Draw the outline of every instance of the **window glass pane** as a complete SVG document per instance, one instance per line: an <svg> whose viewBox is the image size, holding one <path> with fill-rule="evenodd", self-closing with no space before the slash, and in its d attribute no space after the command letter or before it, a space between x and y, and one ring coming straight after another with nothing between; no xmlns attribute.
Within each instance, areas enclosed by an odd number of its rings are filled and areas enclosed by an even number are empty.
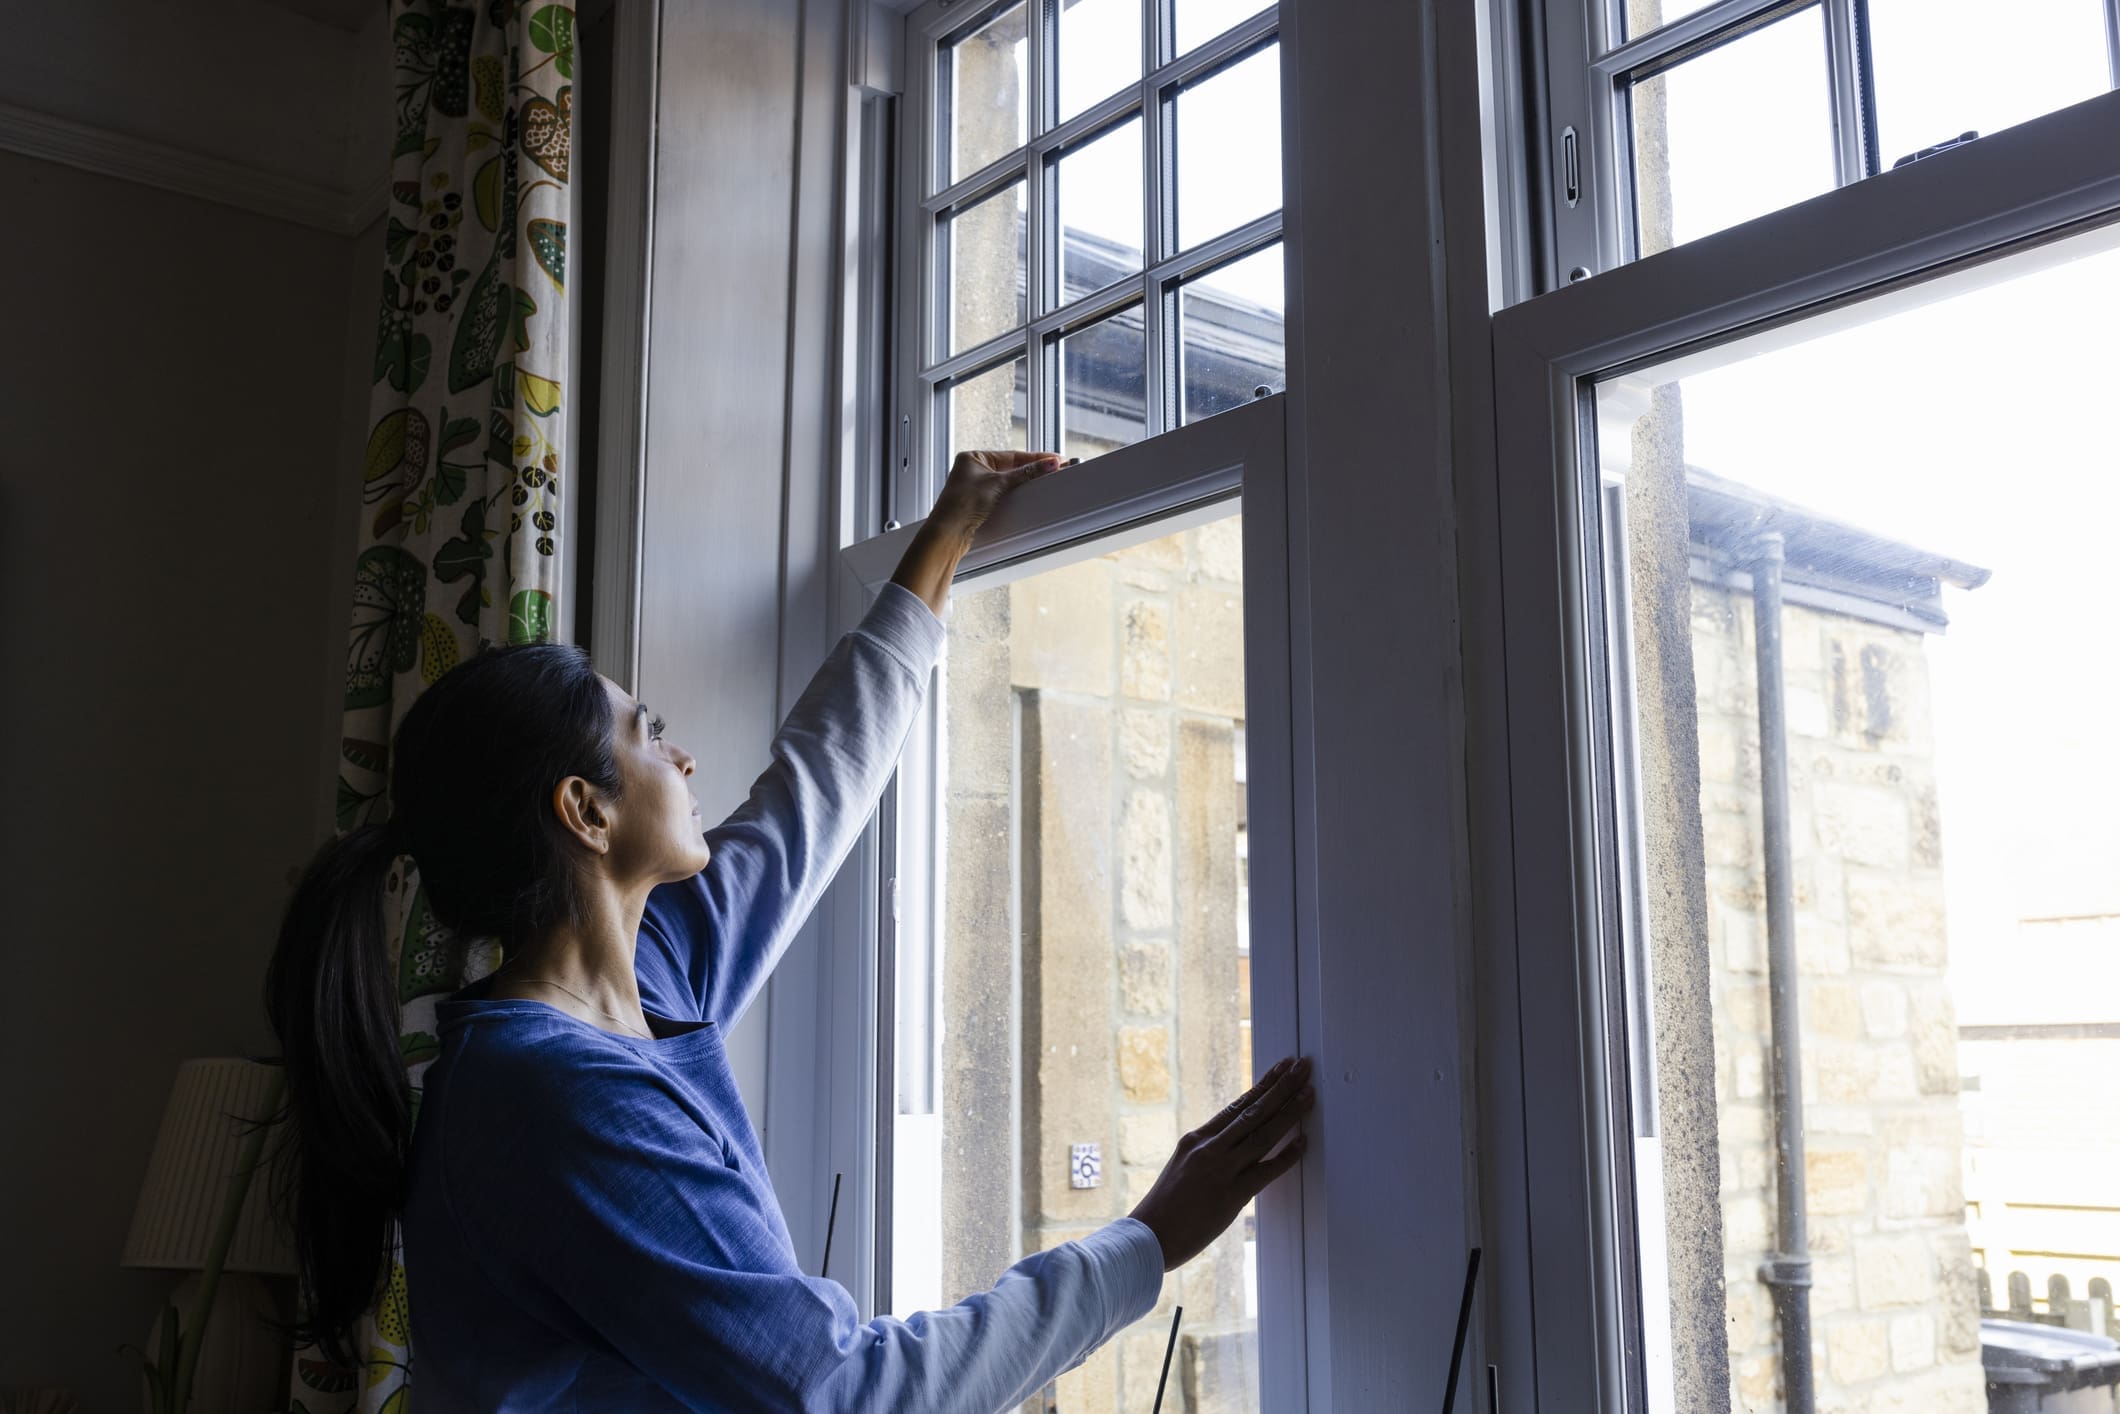
<svg viewBox="0 0 2120 1414"><path fill-rule="evenodd" d="M1704 8L1715 0L1627 0L1621 7L1623 32L1627 39L1643 35Z"/></svg>
<svg viewBox="0 0 2120 1414"><path fill-rule="evenodd" d="M1062 371L1062 456L1086 459L1145 437L1146 375L1145 342L1141 308L1136 306L1072 334L1060 340Z"/></svg>
<svg viewBox="0 0 2120 1414"><path fill-rule="evenodd" d="M1261 0L1176 0L1174 54L1181 55L1217 36L1267 7Z"/></svg>
<svg viewBox="0 0 2120 1414"><path fill-rule="evenodd" d="M1822 12L1815 5L1631 87L1639 251L1647 255L1803 200L1835 186L1834 146Z"/></svg>
<svg viewBox="0 0 2120 1414"><path fill-rule="evenodd" d="M1027 6L1016 3L947 49L951 123L950 181L959 180L1023 145L1027 138Z"/></svg>
<svg viewBox="0 0 2120 1414"><path fill-rule="evenodd" d="M1279 51L1277 42L1179 92L1176 103L1177 234L1180 248L1190 247L1277 209L1281 204L1281 116Z"/></svg>
<svg viewBox="0 0 2120 1414"><path fill-rule="evenodd" d="M1020 181L948 218L950 304L949 353L960 352L1023 324L1026 320L1025 221L1025 183Z"/></svg>
<svg viewBox="0 0 2120 1414"><path fill-rule="evenodd" d="M948 452L989 449L1027 450L1027 359L1019 358L953 384L947 394L949 402L949 429Z"/></svg>
<svg viewBox="0 0 2120 1414"><path fill-rule="evenodd" d="M1056 169L1061 228L1062 290L1063 303L1142 269L1143 211L1142 122L1137 115L1060 158Z"/></svg>
<svg viewBox="0 0 2120 1414"><path fill-rule="evenodd" d="M2016 0L2002 8L1987 0L1869 0L1880 158L1887 169L1898 159L1970 131L1988 134L2106 91L2110 84L2103 5L2097 0Z"/></svg>
<svg viewBox="0 0 2120 1414"><path fill-rule="evenodd" d="M1060 11L1057 95L1059 120L1064 121L1141 77L1142 25L1140 0L1064 0Z"/></svg>
<svg viewBox="0 0 2120 1414"><path fill-rule="evenodd" d="M1260 386L1277 393L1285 390L1284 308L1285 304L1282 247L1278 244L1189 281L1179 289L1180 361L1182 387L1181 422L1189 423L1252 400Z"/></svg>
<svg viewBox="0 0 2120 1414"><path fill-rule="evenodd" d="M933 1103L901 1105L894 1124L893 1309L904 1316L987 1288L1011 1262L1127 1214L1159 1173L1179 1135L1209 1117L1250 1083L1250 997L1237 920L1244 825L1241 523L1233 517L955 598L941 690L937 924L920 961L934 981ZM1158 1307L1027 1404L1027 1409L1147 1411L1153 1403L1174 1303L1185 1309L1163 1409L1259 1410L1250 1210L1198 1258L1166 1277Z"/></svg>
<svg viewBox="0 0 2120 1414"><path fill-rule="evenodd" d="M2120 1264L2111 1179L2120 1166L2120 811L2120 745L2110 730L2120 662L2108 649L2112 527L2120 521L2120 479L2111 475L2111 331L2120 319L2120 237L2109 229L1848 320L1692 358L1679 379L1654 368L1599 385L1595 522L1606 554L1619 832L1632 1084L1631 1134L1649 1350L1663 1352L1656 1410L1778 1409L1782 1332L1761 1266L1785 1241L1777 1187L1788 1151L1808 1230L1817 1409L1989 1410L1982 1353L2006 1363L2007 1317L2108 1334ZM1727 1340L1730 1387L1688 1388L1721 1343ZM1795 1045L1777 1047L1777 1013Z"/></svg>

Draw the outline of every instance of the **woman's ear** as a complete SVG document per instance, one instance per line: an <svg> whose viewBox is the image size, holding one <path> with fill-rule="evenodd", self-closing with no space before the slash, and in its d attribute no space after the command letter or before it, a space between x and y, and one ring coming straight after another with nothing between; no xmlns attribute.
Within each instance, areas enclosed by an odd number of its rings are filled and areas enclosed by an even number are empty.
<svg viewBox="0 0 2120 1414"><path fill-rule="evenodd" d="M553 808L562 825L590 852L600 855L606 854L610 847L610 828L607 815L592 785L582 777L572 775L562 780L554 789Z"/></svg>

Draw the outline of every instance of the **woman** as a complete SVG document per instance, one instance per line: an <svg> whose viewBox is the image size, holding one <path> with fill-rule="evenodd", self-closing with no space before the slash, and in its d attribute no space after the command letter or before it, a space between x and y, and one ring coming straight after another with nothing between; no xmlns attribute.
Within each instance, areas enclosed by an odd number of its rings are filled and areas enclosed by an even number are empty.
<svg viewBox="0 0 2120 1414"><path fill-rule="evenodd" d="M1202 1251L1257 1192L1300 1159L1308 1062L1286 1063L1191 1135L1129 1218L1016 1264L990 1289L944 1311L862 1323L843 1287L801 1271L723 1048L723 1034L754 998L871 813L905 739L944 637L939 615L960 558L1002 494L1057 465L1050 454L980 452L958 456L938 503L871 612L834 650L775 738L772 763L734 817L705 833L687 784L695 758L662 735L661 721L567 646L493 649L446 673L408 711L394 741L391 823L363 826L322 849L291 902L267 980L268 1005L287 1060L294 1160L289 1170L307 1308L303 1332L344 1360L354 1322L381 1295L393 1218L402 1220L417 1392L422 1410L1007 1410L1152 1308L1164 1274ZM461 933L500 938L506 962L438 1006L441 1053L426 1074L416 1138L397 1048L397 984L382 932L382 881L397 855L412 855L437 916Z"/></svg>

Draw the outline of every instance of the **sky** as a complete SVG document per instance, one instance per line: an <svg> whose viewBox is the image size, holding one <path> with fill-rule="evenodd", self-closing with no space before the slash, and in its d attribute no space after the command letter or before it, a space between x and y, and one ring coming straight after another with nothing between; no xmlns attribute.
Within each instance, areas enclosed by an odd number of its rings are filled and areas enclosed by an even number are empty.
<svg viewBox="0 0 2120 1414"><path fill-rule="evenodd" d="M2071 260L2018 274L2006 264L1982 287L1681 380L1687 461L1878 532L1994 571L1978 591L1946 590L1949 632L1926 641L1933 695L1951 949L1961 1020L2120 1020L2120 996L2011 968L2018 918L2120 911L2119 753L2108 725L2120 693L2120 656L2112 651L2108 557L2120 519L2120 444L2110 424L2120 366L2120 241L2099 232ZM2106 90L2109 76L2099 0L1872 0L1881 147L1887 169L1896 155L1973 130L1987 133ZM1682 241L1822 190L1832 182L1821 29L1814 15L1799 15L1672 73L1669 90L1675 227ZM2010 1014L2028 985L2045 993L2046 1015Z"/></svg>

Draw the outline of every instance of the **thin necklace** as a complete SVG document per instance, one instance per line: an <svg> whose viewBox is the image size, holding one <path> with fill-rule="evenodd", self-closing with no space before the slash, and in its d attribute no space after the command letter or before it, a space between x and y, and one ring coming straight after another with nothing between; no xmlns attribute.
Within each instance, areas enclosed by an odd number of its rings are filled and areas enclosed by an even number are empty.
<svg viewBox="0 0 2120 1414"><path fill-rule="evenodd" d="M627 1027L629 1031L651 1040L656 1039L652 1032L634 1032L629 1022L625 1019L595 1006L590 1000L562 984L550 979L528 976L520 976L517 980L534 982L555 987L580 1001L594 1011Z"/></svg>

